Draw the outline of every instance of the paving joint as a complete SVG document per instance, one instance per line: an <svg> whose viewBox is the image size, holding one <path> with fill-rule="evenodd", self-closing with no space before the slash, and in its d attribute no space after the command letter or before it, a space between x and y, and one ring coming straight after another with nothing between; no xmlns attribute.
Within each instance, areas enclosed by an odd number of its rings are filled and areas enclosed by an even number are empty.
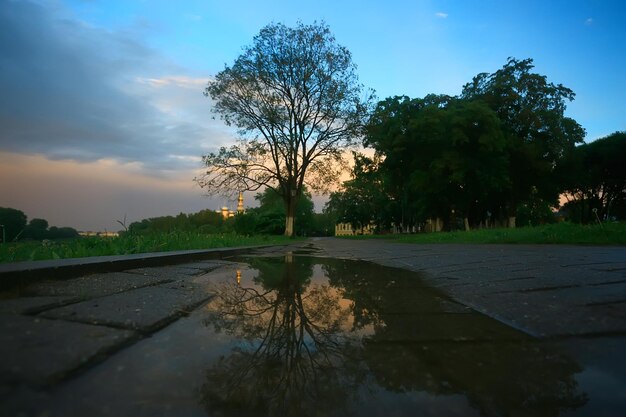
<svg viewBox="0 0 626 417"><path fill-rule="evenodd" d="M47 279L56 279L63 280L93 273L116 272L148 267L154 267L174 265L186 262L217 259L222 259L242 254L251 250L272 247L277 245L261 245L232 248L162 252L128 255L79 258L52 260L34 261L0 264L0 292L26 286L37 281Z"/></svg>

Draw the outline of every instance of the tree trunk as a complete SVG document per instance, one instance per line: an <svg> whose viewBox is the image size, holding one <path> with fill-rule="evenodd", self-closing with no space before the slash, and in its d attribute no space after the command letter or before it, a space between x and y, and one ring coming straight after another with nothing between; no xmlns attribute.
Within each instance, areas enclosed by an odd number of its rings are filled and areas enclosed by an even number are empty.
<svg viewBox="0 0 626 417"><path fill-rule="evenodd" d="M288 196L286 202L286 216L285 231L284 235L290 237L295 237L295 217L297 201L297 198L293 196Z"/></svg>
<svg viewBox="0 0 626 417"><path fill-rule="evenodd" d="M508 219L508 228L515 228L516 226L516 216L509 216Z"/></svg>
<svg viewBox="0 0 626 417"><path fill-rule="evenodd" d="M470 231L470 227L468 217L464 217L464 223L465 231Z"/></svg>

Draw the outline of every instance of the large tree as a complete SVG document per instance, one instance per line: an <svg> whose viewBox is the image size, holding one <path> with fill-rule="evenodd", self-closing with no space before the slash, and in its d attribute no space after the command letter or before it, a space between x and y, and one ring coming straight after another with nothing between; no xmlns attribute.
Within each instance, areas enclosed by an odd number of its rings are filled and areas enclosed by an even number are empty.
<svg viewBox="0 0 626 417"><path fill-rule="evenodd" d="M429 219L441 219L446 229L456 228L456 218L464 223L465 229L489 220L489 213L496 213L498 196L509 184L505 150L506 144L500 121L494 111L480 101L468 101L447 96L429 95L422 99L410 99L406 97L390 98L379 103L370 121L366 144L373 147L379 155L384 156L381 168L389 179L389 191L400 204L403 216L401 222L404 227ZM414 213L413 218L407 213Z"/></svg>
<svg viewBox="0 0 626 417"><path fill-rule="evenodd" d="M214 109L227 124L236 126L241 134L240 142L230 147L224 147L203 157L207 170L196 181L210 193L230 193L243 190L257 190L267 186L273 189L282 197L286 210L285 235L293 236L296 205L305 185L314 191L327 191L330 185L337 181L342 163L342 152L360 136L371 102L370 94L359 84L351 54L346 48L337 44L327 25L323 24L305 25L299 22L294 29L281 24L271 24L262 29L231 67L227 66L208 85L204 94L214 99Z"/></svg>
<svg viewBox="0 0 626 417"><path fill-rule="evenodd" d="M493 74L481 73L474 77L472 81L464 86L461 98L468 100L481 100L497 113L507 136L507 145L511 185L507 196L506 209L509 219L509 225L514 227L517 207L533 198L537 198L556 204L559 190L558 178L555 173L557 167L574 147L584 139L585 131L575 120L565 116L566 102L574 100L575 94L571 89L548 81L547 77L533 72L533 59L518 60L510 57L507 63Z"/></svg>

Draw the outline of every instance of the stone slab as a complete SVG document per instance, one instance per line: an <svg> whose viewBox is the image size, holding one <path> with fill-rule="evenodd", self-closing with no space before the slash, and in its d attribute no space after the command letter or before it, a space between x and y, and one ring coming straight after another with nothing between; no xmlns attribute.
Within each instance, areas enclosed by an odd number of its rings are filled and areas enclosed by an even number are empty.
<svg viewBox="0 0 626 417"><path fill-rule="evenodd" d="M123 328L149 332L161 327L181 316L187 314L201 303L212 297L210 293L199 288L195 287L188 290L173 289L161 286L152 286L94 299L50 310L41 314L45 317L68 320L94 324L101 324Z"/></svg>
<svg viewBox="0 0 626 417"><path fill-rule="evenodd" d="M58 296L42 296L40 297L24 297L0 300L0 313L25 314L34 314L45 310L62 306L72 302L78 301L78 299L74 297Z"/></svg>
<svg viewBox="0 0 626 417"><path fill-rule="evenodd" d="M124 272L148 276L153 276L166 281L170 281L188 278L205 272L203 268L196 268L188 266L184 266L174 265L176 266L153 267L132 269Z"/></svg>
<svg viewBox="0 0 626 417"><path fill-rule="evenodd" d="M67 280L44 281L32 284L22 291L23 294L49 296L71 296L86 299L105 296L147 286L163 283L169 281L168 278L154 275L122 272L113 272L111 273L93 274Z"/></svg>
<svg viewBox="0 0 626 417"><path fill-rule="evenodd" d="M102 355L114 350L136 336L135 332L85 324L10 314L0 314L0 383L5 386L23 384L42 385L50 383L58 379Z"/></svg>

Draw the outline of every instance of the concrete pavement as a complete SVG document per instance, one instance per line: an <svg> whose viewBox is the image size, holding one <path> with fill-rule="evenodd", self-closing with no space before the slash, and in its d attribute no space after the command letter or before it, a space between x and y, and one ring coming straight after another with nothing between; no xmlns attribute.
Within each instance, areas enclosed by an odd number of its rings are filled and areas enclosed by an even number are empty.
<svg viewBox="0 0 626 417"><path fill-rule="evenodd" d="M235 266L227 260L213 259L197 260L180 253L180 258L171 258L165 262L186 261L173 265L152 266L136 257L132 261L121 258L106 267L107 272L83 274L71 260L65 280L62 262L46 261L45 268L30 264L20 277L20 268L13 265L0 272L0 280L8 277L14 285L7 285L0 299L0 395L3 415L39 415L24 405L39 399L50 400L50 392L71 386L79 375L99 364L98 370L112 366L130 347L156 340L180 318L188 316L213 297L205 277L234 273ZM425 281L460 303L538 339L558 342L563 341L577 352L603 351L599 361L623 351L626 344L626 247L543 246L533 245L414 245L375 240L353 240L326 238L315 238L286 247L280 246L246 250L262 256L283 255L287 253L367 261L386 266L420 272ZM213 257L217 258L242 253L238 250ZM579 348L579 341L595 340Z"/></svg>

